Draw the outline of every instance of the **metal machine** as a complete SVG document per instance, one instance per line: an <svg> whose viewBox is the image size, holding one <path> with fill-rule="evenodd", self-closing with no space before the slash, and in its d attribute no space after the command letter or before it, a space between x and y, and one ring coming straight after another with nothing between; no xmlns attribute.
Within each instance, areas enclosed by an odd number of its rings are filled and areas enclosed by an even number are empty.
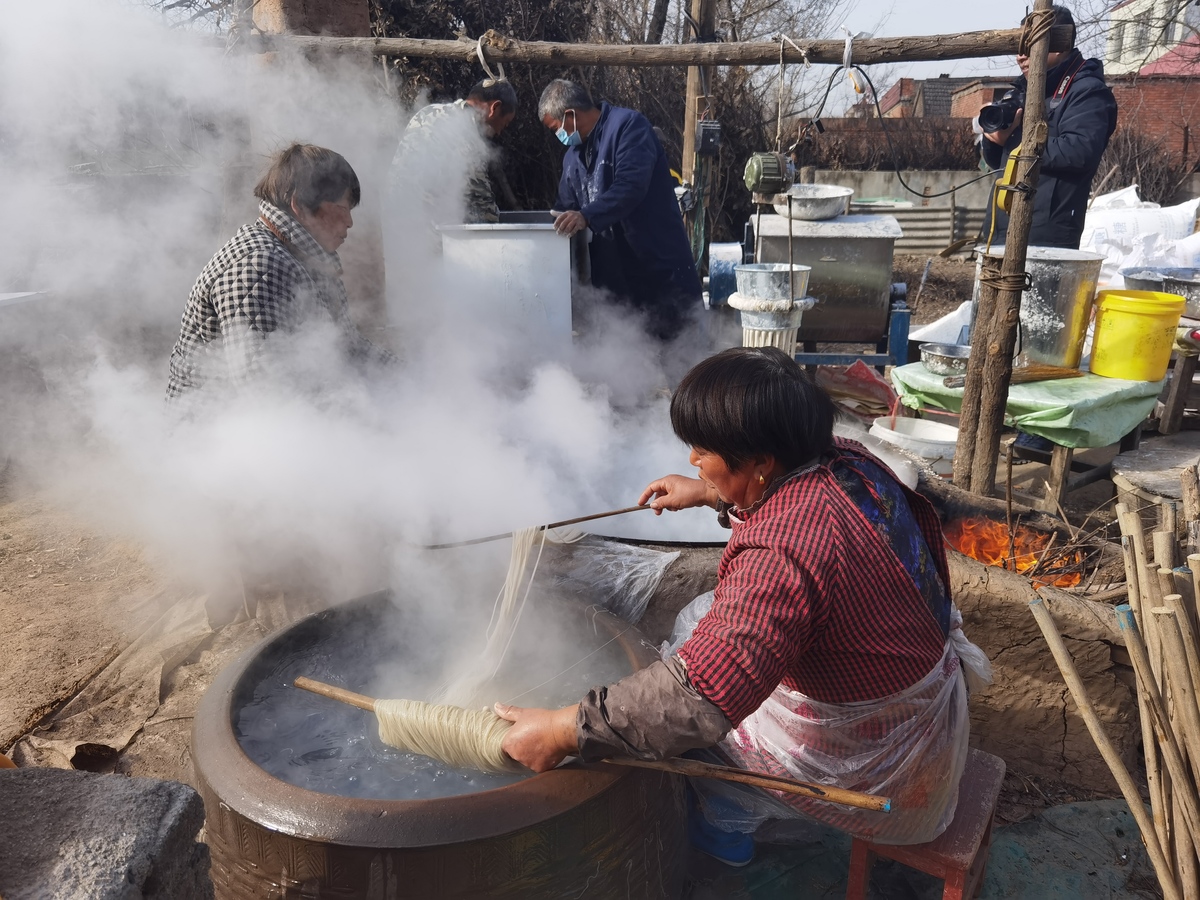
<svg viewBox="0 0 1200 900"><path fill-rule="evenodd" d="M753 262L789 262L812 267L807 292L818 301L815 308L804 314L799 330L797 360L805 364L850 365L859 360L875 367L906 364L911 315L906 303L906 285L891 282L894 247L903 232L894 216L847 214L849 190L819 185L794 185L794 169L789 158L777 153L757 153L747 162L743 180L759 209L753 222ZM818 343L856 345L842 350L817 350ZM874 352L858 349L863 345L873 346Z"/></svg>

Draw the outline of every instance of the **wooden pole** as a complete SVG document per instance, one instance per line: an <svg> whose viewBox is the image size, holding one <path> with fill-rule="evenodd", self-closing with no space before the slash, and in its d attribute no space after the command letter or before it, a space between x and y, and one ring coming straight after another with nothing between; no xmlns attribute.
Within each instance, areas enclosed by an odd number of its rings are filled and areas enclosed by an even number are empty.
<svg viewBox="0 0 1200 900"><path fill-rule="evenodd" d="M778 64L780 55L779 41L667 45L530 42L510 39L490 31L483 38L484 53L489 62L533 64L567 68L574 66L745 66ZM974 58L1013 55L1018 46L1022 29L1005 29L942 35L861 39L853 44L854 61L861 65ZM440 40L416 38L345 38L321 36L271 35L246 40L259 53L295 48L303 52L364 53L397 57L437 58L477 64L476 40ZM800 50L785 44L784 61L790 64L803 63L840 64L843 58L844 40L797 40ZM1060 26L1053 29L1051 50L1068 50L1071 45L1071 28Z"/></svg>
<svg viewBox="0 0 1200 900"><path fill-rule="evenodd" d="M1151 538L1155 562L1161 569L1172 570L1175 566L1175 554L1177 550L1176 537L1173 530L1163 529L1152 533Z"/></svg>
<svg viewBox="0 0 1200 900"><path fill-rule="evenodd" d="M1200 712L1197 708L1192 676L1186 660L1185 645L1177 615L1173 610L1160 607L1151 611L1163 646L1164 682L1170 693L1170 725L1195 779L1198 772L1197 755L1200 751ZM1174 781L1172 802L1174 826L1175 854L1180 883L1187 897L1200 897L1200 871L1197 866L1196 847L1197 832L1188 826L1185 813L1187 802L1183 792L1193 789L1194 781L1182 783ZM1166 597L1166 603L1181 599L1176 595Z"/></svg>
<svg viewBox="0 0 1200 900"><path fill-rule="evenodd" d="M865 794L825 785L814 785L788 778L750 772L730 767L715 765L682 758L674 758L658 761L645 761L627 758L611 758L603 761L609 764L666 771L691 777L712 778L805 796L813 799L882 812L891 812L891 800L886 797Z"/></svg>
<svg viewBox="0 0 1200 900"><path fill-rule="evenodd" d="M713 73L694 65L687 69L685 112L682 146L681 174L684 184L694 184L695 155L697 123L708 110L708 97L704 86ZM693 41L699 43L711 43L714 38L716 15L716 0L691 0L690 15L699 31L691 31Z"/></svg>
<svg viewBox="0 0 1200 900"><path fill-rule="evenodd" d="M959 430L953 463L953 480L956 486L970 490L979 419L985 360L984 354L978 351L970 354L964 382L963 398L960 410ZM982 347L982 337L992 332L992 321L996 305L996 290L991 281L1000 275L1000 262L998 258L984 255L981 265L980 289L972 331L971 343L976 347Z"/></svg>
<svg viewBox="0 0 1200 900"><path fill-rule="evenodd" d="M1155 829L1146 811L1136 785L1098 717L1084 685L1060 635L1052 616L1040 597L1030 603L1030 607L1081 715L1097 747L1113 775L1137 824L1166 900L1183 897L1175 880L1172 866L1168 861Z"/></svg>
<svg viewBox="0 0 1200 900"><path fill-rule="evenodd" d="M1139 685L1146 695L1147 703L1171 781L1173 787L1179 788L1175 796L1182 801L1185 820L1192 835L1200 835L1200 802L1197 798L1195 788L1182 757L1176 737L1170 726L1170 721L1161 689L1153 674L1146 646L1133 620L1132 612L1126 604L1116 607L1118 623L1126 637L1126 646L1132 660Z"/></svg>
<svg viewBox="0 0 1200 900"><path fill-rule="evenodd" d="M1188 664L1183 637L1175 611L1168 607L1157 607L1150 612L1156 620L1164 646L1165 671L1170 688L1175 714L1174 719L1176 738L1182 738L1179 743L1188 749L1193 778L1200 778L1200 710L1197 706L1197 698Z"/></svg>
<svg viewBox="0 0 1200 900"><path fill-rule="evenodd" d="M1182 504L1186 534L1186 556L1200 552L1200 476L1195 465L1187 465L1181 475Z"/></svg>
<svg viewBox="0 0 1200 900"><path fill-rule="evenodd" d="M547 524L539 527L544 530L550 530L600 519L653 508L648 505L644 505L603 512ZM501 540L512 537L513 532L508 532L456 542L430 545L423 545L420 549L448 549L469 546Z"/></svg>
<svg viewBox="0 0 1200 900"><path fill-rule="evenodd" d="M832 786L810 783L791 778L678 758L656 761L644 761L629 759L611 759L604 762L622 766L646 768L697 777L703 777L752 785L757 787L805 796L811 799L882 812L891 812L891 798L863 793ZM293 682L295 687L374 713L376 702L374 698L300 675Z"/></svg>
<svg viewBox="0 0 1200 900"><path fill-rule="evenodd" d="M1169 830L1162 801L1163 795L1163 781L1157 744L1144 694L1140 691L1135 691L1138 705L1148 792L1152 800L1151 806L1155 831L1162 846L1168 846ZM1122 529L1121 545L1127 581L1126 586L1129 604L1139 623L1143 622L1145 614L1142 603L1137 563L1132 532L1128 530L1133 524L1128 520L1129 510L1119 503L1117 510ZM1135 513L1136 527L1140 530L1141 524Z"/></svg>
<svg viewBox="0 0 1200 900"><path fill-rule="evenodd" d="M999 444L1012 368L1034 202L1032 191L1037 185L1040 157L1044 150L1048 135L1045 117L1046 63L1050 42L1048 33L1033 42L1029 57L1028 85L1024 110L1022 148L1017 167L1016 184L1027 185L1030 190L1013 192L1001 276L990 333L973 335L973 356L982 351L985 355L982 376L979 417L969 490L989 496L994 488ZM1052 0L1036 0L1033 13L1049 14Z"/></svg>

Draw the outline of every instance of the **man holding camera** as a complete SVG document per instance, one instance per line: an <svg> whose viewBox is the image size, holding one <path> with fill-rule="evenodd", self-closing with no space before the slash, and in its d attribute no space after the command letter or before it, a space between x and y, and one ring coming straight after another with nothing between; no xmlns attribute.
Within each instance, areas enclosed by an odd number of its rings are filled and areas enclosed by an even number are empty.
<svg viewBox="0 0 1200 900"><path fill-rule="evenodd" d="M1091 183L1117 121L1117 104L1104 79L1102 63L1096 59L1084 59L1078 48L1047 54L1046 102L1047 142L1041 161L1029 241L1031 245L1078 249L1081 238ZM984 163L994 170L1003 170L1009 156L1022 141L1022 122L1029 63L1028 56L1016 56L1022 75L1002 99L981 109L978 122L982 131L981 154ZM997 192L993 192L984 231L990 230L994 213L993 244L1003 243L1009 217L995 206ZM1071 12L1062 6L1053 6L1054 25L1075 25Z"/></svg>

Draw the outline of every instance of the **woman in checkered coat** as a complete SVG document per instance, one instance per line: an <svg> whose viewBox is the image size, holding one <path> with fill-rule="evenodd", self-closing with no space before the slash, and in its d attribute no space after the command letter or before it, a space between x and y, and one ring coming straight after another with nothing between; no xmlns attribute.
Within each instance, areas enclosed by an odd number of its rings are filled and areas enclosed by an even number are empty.
<svg viewBox="0 0 1200 900"><path fill-rule="evenodd" d="M179 338L171 354L167 399L174 402L201 389L211 396L258 384L271 377L281 384L295 384L296 368L288 369L287 338L295 338L302 326L326 326L341 359L358 369L392 361L392 356L367 342L349 318L340 262L337 253L353 223L351 210L360 202L360 184L350 164L334 150L296 143L279 154L253 192L260 201L258 220L241 228L207 265L193 288L184 311Z"/></svg>
<svg viewBox="0 0 1200 900"><path fill-rule="evenodd" d="M967 645L947 591L948 573L939 519L929 502L900 483L887 467L858 444L833 438L834 404L790 356L774 348L736 348L704 360L686 375L671 401L672 428L690 449L699 478L670 475L651 483L640 498L660 512L709 505L731 529L711 607L676 654L613 685L594 689L577 705L554 711L497 706L497 713L515 723L503 743L508 754L537 772L555 766L568 754L594 759L618 756L657 759L716 744L727 761L752 769L892 797L893 813L845 809L788 795L787 804L846 830L881 842L918 843L930 840L950 824L967 747L966 695L958 652Z"/></svg>

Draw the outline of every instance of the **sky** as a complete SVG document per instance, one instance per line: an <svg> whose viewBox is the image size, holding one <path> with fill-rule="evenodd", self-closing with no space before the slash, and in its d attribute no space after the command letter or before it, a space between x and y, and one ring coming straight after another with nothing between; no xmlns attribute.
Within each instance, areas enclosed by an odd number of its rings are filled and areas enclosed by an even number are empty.
<svg viewBox="0 0 1200 900"><path fill-rule="evenodd" d="M989 0L985 2L949 2L945 0L898 2L894 0L858 0L847 15L845 25L852 33L869 32L876 37L890 37L956 33L1017 27L1031 4L1028 0ZM953 76L970 76L980 74L1015 74L1017 70L1013 56L987 59L952 60L878 67L868 70L880 93L901 77L928 78L946 74ZM874 69L886 70L886 78L876 78Z"/></svg>

